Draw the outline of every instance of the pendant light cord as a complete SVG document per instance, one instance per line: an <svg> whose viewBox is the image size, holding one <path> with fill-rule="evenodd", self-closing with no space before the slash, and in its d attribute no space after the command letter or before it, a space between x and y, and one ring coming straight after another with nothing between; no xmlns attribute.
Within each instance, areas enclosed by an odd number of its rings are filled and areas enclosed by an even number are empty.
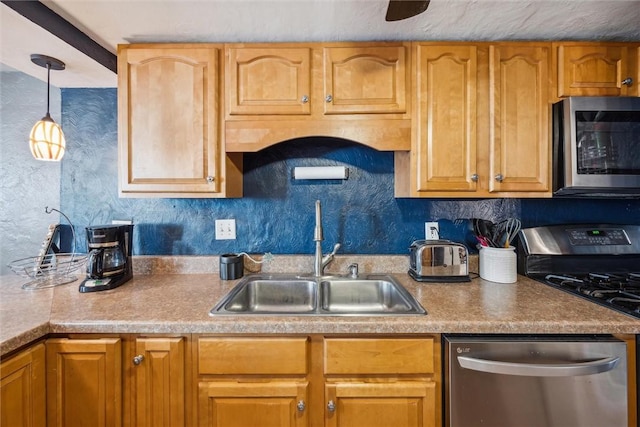
<svg viewBox="0 0 640 427"><path fill-rule="evenodd" d="M47 62L47 108L46 117L50 117L50 110L49 112L50 104L50 77L51 63Z"/></svg>

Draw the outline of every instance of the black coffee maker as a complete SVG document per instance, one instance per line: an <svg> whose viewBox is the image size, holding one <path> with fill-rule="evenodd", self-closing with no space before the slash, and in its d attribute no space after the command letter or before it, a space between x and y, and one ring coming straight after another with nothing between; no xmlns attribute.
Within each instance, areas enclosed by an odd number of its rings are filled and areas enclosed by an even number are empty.
<svg viewBox="0 0 640 427"><path fill-rule="evenodd" d="M86 269L87 278L83 280L79 288L79 292L92 292L113 289L132 279L132 261L131 257L133 225L103 225L86 227L87 241L89 253Z"/></svg>

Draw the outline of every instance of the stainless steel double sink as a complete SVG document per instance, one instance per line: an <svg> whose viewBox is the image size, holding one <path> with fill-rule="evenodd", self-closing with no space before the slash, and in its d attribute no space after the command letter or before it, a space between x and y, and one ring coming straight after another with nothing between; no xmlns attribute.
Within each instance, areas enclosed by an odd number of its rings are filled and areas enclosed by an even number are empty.
<svg viewBox="0 0 640 427"><path fill-rule="evenodd" d="M425 315L426 311L405 288L389 275L365 275L357 278L337 276L311 277L291 275L251 275L244 278L210 311L210 315L245 315L249 314L302 316L301 315L368 316Z"/></svg>

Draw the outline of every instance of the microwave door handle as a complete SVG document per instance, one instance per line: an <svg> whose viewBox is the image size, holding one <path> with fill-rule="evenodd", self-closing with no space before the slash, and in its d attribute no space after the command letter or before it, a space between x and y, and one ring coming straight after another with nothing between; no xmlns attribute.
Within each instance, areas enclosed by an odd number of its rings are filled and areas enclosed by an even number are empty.
<svg viewBox="0 0 640 427"><path fill-rule="evenodd" d="M461 367L476 371L490 373L511 375L541 377L562 377L588 375L596 374L613 370L619 362L619 357L612 357L586 362L559 364L515 363L481 359L464 356L458 356L457 358Z"/></svg>

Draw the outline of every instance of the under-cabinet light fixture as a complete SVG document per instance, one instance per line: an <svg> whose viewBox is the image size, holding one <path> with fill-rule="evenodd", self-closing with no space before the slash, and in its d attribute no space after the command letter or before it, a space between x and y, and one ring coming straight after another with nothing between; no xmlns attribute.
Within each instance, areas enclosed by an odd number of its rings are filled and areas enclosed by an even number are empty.
<svg viewBox="0 0 640 427"><path fill-rule="evenodd" d="M318 166L314 167L295 167L292 172L292 178L296 180L325 180L327 179L344 180L348 179L349 173L349 169L344 166Z"/></svg>
<svg viewBox="0 0 640 427"><path fill-rule="evenodd" d="M60 161L64 155L66 146L65 138L61 127L51 118L49 110L50 98L50 70L65 70L65 64L61 61L55 58L40 54L31 54L31 61L37 65L47 68L47 108L46 115L34 125L31 131L29 140L31 153L35 159L47 161Z"/></svg>

